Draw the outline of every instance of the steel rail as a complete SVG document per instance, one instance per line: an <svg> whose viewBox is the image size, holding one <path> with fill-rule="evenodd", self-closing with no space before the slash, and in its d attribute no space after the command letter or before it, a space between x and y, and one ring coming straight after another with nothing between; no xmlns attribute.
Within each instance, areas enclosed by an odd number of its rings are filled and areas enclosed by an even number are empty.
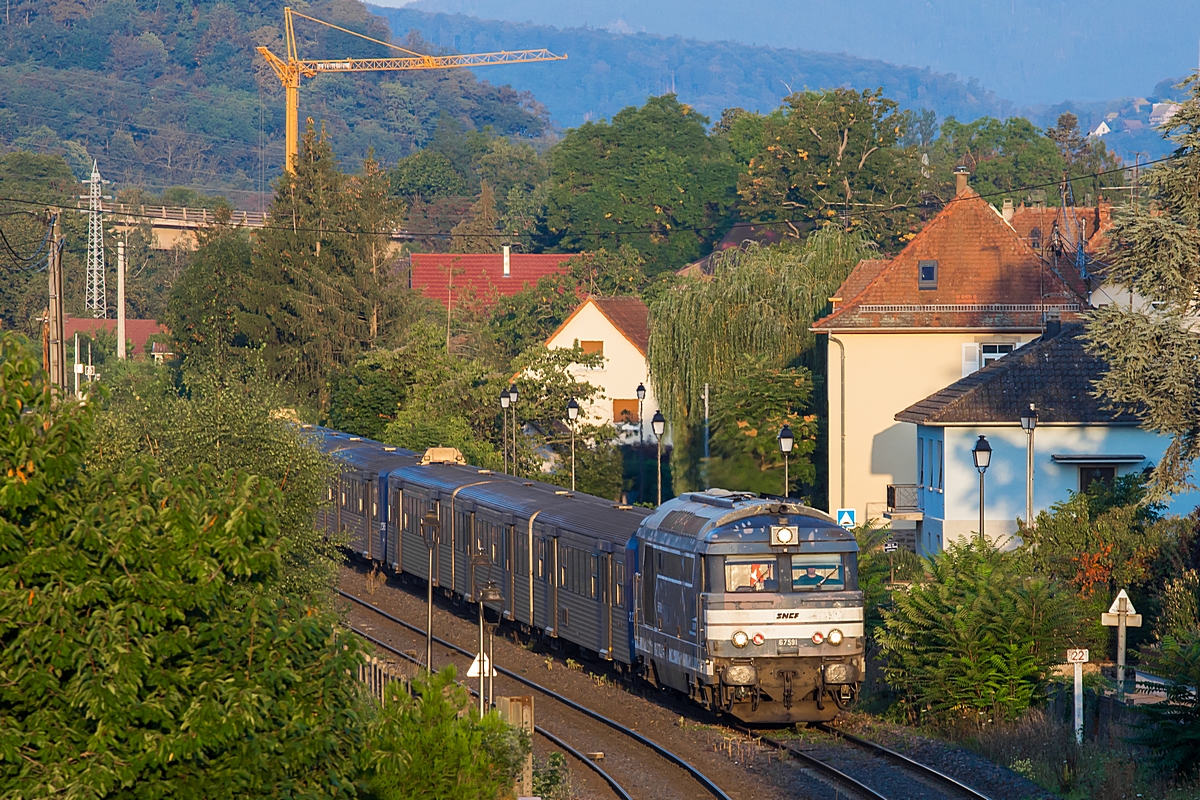
<svg viewBox="0 0 1200 800"><path fill-rule="evenodd" d="M913 771L932 779L973 800L991 800L988 796L948 775L885 746L846 732L821 722L813 727L833 736L841 738L854 745L880 755L905 769Z"/></svg>
<svg viewBox="0 0 1200 800"><path fill-rule="evenodd" d="M496 671L577 711L633 739L684 770L714 796L722 800L733 800L709 778L681 757L641 734L591 709L534 682L515 672L493 665ZM393 622L421 635L425 635L425 631L419 627L396 617L357 597L338 588L339 595ZM464 656L473 657L475 654L450 642L435 636L433 641Z"/></svg>
<svg viewBox="0 0 1200 800"><path fill-rule="evenodd" d="M759 740L776 749L786 753L793 758L814 768L836 782L849 787L855 793L868 800L890 800L886 797L855 778L845 773L828 763L792 747L785 742L761 735L746 728L734 727L735 730Z"/></svg>
<svg viewBox="0 0 1200 800"><path fill-rule="evenodd" d="M534 731L552 743L584 763L601 777L621 800L634 800L631 796L617 781L595 762L590 759L552 733L535 724ZM423 666L420 660L384 642L352 625L346 625L349 629L362 638L387 651L419 666ZM471 696L477 696L479 692L464 684Z"/></svg>

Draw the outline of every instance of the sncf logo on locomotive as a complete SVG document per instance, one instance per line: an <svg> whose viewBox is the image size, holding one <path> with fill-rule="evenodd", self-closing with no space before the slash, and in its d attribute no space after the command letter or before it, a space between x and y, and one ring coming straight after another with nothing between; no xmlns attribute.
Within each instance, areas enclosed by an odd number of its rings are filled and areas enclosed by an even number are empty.
<svg viewBox="0 0 1200 800"><path fill-rule="evenodd" d="M776 620L796 619L800 617L800 612L778 612L776 615Z"/></svg>

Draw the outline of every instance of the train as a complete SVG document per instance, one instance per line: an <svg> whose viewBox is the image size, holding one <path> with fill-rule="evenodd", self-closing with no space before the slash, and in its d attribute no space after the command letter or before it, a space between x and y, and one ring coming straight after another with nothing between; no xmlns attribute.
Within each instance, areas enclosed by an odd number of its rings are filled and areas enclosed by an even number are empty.
<svg viewBox="0 0 1200 800"><path fill-rule="evenodd" d="M382 570L427 581L449 596L474 603L486 584L499 589L501 601L484 603L492 614L560 647L572 647L611 664L624 675L682 693L705 708L750 723L828 722L855 702L864 673L863 595L858 586L856 538L823 512L791 500L720 489L684 493L654 509L624 505L547 483L470 466L454 448L431 448L422 454L319 426L303 426L315 443L341 466L316 519L318 528Z"/></svg>

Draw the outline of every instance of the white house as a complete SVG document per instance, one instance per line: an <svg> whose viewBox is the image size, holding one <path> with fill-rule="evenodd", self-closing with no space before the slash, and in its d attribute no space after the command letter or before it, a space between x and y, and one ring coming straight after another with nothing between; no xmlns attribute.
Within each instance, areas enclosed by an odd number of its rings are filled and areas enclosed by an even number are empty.
<svg viewBox="0 0 1200 800"><path fill-rule="evenodd" d="M929 554L979 531L979 476L971 453L982 435L992 448L990 463L984 474L985 532L990 541L1012 544L1018 518L1026 518L1029 445L1033 452L1033 515L1086 488L1094 481L1106 481L1155 466L1171 439L1141 428L1136 415L1109 410L1093 393L1093 382L1103 371L1102 362L1084 350L1081 324L1050 326L1045 335L898 413L895 419L916 425L915 484L893 487L894 518L916 520L918 552ZM1200 492L1173 497L1168 511L1186 515L1200 503ZM1031 439L1020 423L1032 403L1038 420Z"/></svg>
<svg viewBox="0 0 1200 800"><path fill-rule="evenodd" d="M649 419L658 408L649 374L647 359L649 333L647 308L639 297L606 297L588 296L544 343L547 348L569 348L578 343L586 354L599 353L604 357L603 365L596 367L573 366L572 371L576 378L599 388L600 392L581 413L592 424L614 423L620 432L622 445L639 442L639 434L649 443L655 442ZM640 384L645 388L645 399L639 402L636 391Z"/></svg>

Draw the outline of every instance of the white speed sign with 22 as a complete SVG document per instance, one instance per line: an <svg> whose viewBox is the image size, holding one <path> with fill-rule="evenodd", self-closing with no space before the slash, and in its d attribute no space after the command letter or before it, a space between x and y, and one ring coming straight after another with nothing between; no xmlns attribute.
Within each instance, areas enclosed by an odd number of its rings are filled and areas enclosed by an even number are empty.
<svg viewBox="0 0 1200 800"><path fill-rule="evenodd" d="M1067 654L1067 663L1087 663L1089 660L1089 653L1088 649L1068 649Z"/></svg>

